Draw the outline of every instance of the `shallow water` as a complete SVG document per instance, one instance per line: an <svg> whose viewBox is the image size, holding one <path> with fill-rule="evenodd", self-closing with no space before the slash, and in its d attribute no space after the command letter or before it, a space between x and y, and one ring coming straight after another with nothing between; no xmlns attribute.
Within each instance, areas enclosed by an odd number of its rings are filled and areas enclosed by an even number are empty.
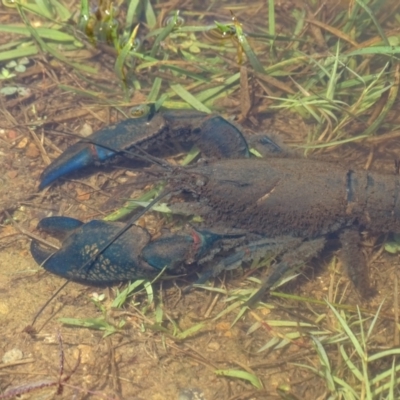
<svg viewBox="0 0 400 400"><path fill-rule="evenodd" d="M325 306L274 297L268 300L268 306L249 311L232 326L239 309L213 320L227 308L226 296L198 289L188 294L181 294L182 282L154 284L156 299L149 307L145 293L135 295L123 310L111 310L110 305L120 287L96 288L70 283L45 309L31 330L32 318L65 281L44 271L30 257L28 232L36 234L35 227L40 218L50 215L67 215L88 220L100 217L114 182L125 183L133 174L104 167L95 175L84 174L40 192L37 188L39 175L50 160L75 140L70 137L50 134L53 130L82 133L88 129L94 131L121 119L121 115L89 98L63 91L60 84L91 89L79 75L59 65L49 66L36 57L28 68L38 68L30 75L17 78L17 82L31 88L31 97L2 98L1 106L5 121L0 137L0 347L0 391L29 383L33 387L48 379L53 386L33 390L23 395L24 399L76 398L135 399L182 399L186 389L198 389L206 399L252 399L279 398L275 389L286 384L297 398L314 399L325 392L324 383L317 377L294 366L290 362L318 362L309 337L301 336L280 350L257 352L274 337L279 342L295 329L278 327L267 322L279 320L314 323L318 316L329 312ZM290 80L277 75L287 86L282 88L255 75L248 63L244 63L249 73L248 85L239 82L216 101L214 107L225 115L235 116L250 132L278 132L281 140L291 144L304 144L315 125L308 115L303 118L291 111L271 112L269 97L285 96ZM342 301L354 307L360 301L354 291L346 289L348 278L340 275L331 253L315 262L316 269L306 268L305 274L294 283L283 288L284 292L319 300ZM197 13L191 14L193 1L175 2L187 23L210 24L214 21L229 22L231 8L245 29L254 33L266 32L267 11L264 2L209 2L203 20ZM373 314L383 299L387 297L379 327L380 344L391 346L397 344L398 332L393 335L393 309L394 277L399 257L384 254L371 262L370 273L378 294L362 306ZM368 141L358 145L338 148L318 154L318 158L339 160L346 165L365 166L370 153L374 169L392 171L392 154L399 154L397 141L372 144ZM118 332L103 339L104 331L69 327L58 322L62 318L102 318L112 327L124 320L127 324ZM156 76L171 77L170 71L160 68L156 71L144 69L138 76L144 88L133 93L125 110L144 101ZM256 390L248 381L217 376L215 370L236 369L254 373L263 383L265 391ZM295 3L287 0L276 5L278 32L283 32L294 20ZM94 65L103 67L96 83L118 87L111 61L103 53L99 60L90 60ZM215 281L215 286L232 290L252 287L238 270ZM63 392L56 396L60 361L58 331L61 335L65 358L65 370L60 380L70 373L79 357L81 363L68 382L63 383ZM222 44L230 50L222 55L231 74L239 72L237 45L231 39ZM171 320L183 331L203 321L205 326L200 333L184 340L173 337L174 327ZM162 45L196 55L196 48L175 39ZM212 88L227 78L216 63L215 80L206 75L204 85ZM269 47L266 42L250 39L259 56L265 63ZM159 217L150 215L140 221L156 231L160 222ZM48 122L33 135L27 127L45 116ZM101 305L108 310L105 316L92 300L94 293L106 295ZM397 125L397 102L386 124ZM13 10L4 15L4 23L18 20L18 16ZM334 322L325 321L317 327L335 331ZM202 34L197 34L201 43L220 45ZM202 51L215 58L221 52L206 48ZM375 242L371 238L365 251L371 256ZM187 77L180 77L173 83L185 86ZM170 95L172 104L182 103L182 98ZM168 80L164 78L162 89L171 92ZM116 88L115 94L115 101L122 99L122 92ZM156 9L169 11L172 6L168 3ZM351 126L355 133L363 130L354 122ZM178 59L186 69L190 61ZM335 347L330 354L334 360L338 352ZM345 5L335 8L337 13L343 12ZM251 100L251 113L244 104ZM162 309L162 321L156 320ZM168 332L162 333L156 322ZM42 144L47 153L40 152Z"/></svg>

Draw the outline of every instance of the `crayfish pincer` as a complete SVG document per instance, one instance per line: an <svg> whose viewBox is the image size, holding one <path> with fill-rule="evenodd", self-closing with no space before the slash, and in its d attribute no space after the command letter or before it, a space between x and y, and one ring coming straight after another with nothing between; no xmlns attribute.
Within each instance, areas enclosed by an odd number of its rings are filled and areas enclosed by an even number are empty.
<svg viewBox="0 0 400 400"><path fill-rule="evenodd" d="M186 110L164 110L156 112L151 109L149 113L136 118L131 118L114 125L109 126L94 133L71 146L45 169L41 175L40 190L49 185L59 178L84 168L111 160L119 155L133 158L144 157L140 149L158 156L166 151L173 152L175 143L179 142L181 148L185 144L190 146L196 144L205 156L216 158L234 158L249 157L249 151L248 144L239 128L218 115L208 115L202 112Z"/></svg>
<svg viewBox="0 0 400 400"><path fill-rule="evenodd" d="M122 156L128 151L131 158L141 148L154 155L163 148L172 149L176 141L197 145L208 159L193 166L179 168L172 176L162 175L171 193L186 192L185 201L191 200L197 213L203 218L202 227L178 233L169 233L153 240L146 229L134 225L120 236L122 224L94 220L86 223L68 217L50 217L39 222L39 228L61 238L63 242L60 250L51 252L32 240L31 251L36 261L49 271L69 279L90 284L109 284L120 281L154 277L165 268L167 273L180 273L189 265L206 267L207 271L203 277L216 276L220 271L237 267L242 261L259 258L272 251L278 254L276 263L253 300L258 299L263 292L271 287L288 271L301 265L318 254L324 247L327 239L334 237L339 239L342 245L342 259L355 286L363 293L368 286L368 279L360 247L360 232L365 229L375 233L400 232L399 176L346 168L335 163L276 155L259 159L249 157L249 142L239 127L219 116L184 110L165 110L105 128L69 148L44 171L40 187L45 187L60 177L91 164L118 155ZM265 136L260 142L269 146L271 151L279 154L280 148Z"/></svg>

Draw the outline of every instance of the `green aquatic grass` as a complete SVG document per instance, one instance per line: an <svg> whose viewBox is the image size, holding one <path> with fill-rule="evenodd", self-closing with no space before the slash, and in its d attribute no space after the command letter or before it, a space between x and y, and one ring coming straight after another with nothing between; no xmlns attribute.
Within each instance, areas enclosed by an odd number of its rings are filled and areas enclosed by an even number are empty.
<svg viewBox="0 0 400 400"><path fill-rule="evenodd" d="M329 344L329 340L323 341L311 336L320 364L319 368L303 364L294 364L295 366L307 369L323 379L330 394L331 398L342 398L347 400L362 399L371 400L384 399L393 400L398 398L400 381L400 365L399 361L400 349L394 348L381 351L373 350L372 339L383 303L379 307L368 326L366 320L358 309L356 322L352 324L345 314L341 313L331 304L327 304L337 322L337 328L340 332L341 340L335 341L339 347L339 359L332 365L334 361L328 354L325 347ZM390 360L391 367L381 372L379 365L385 360Z"/></svg>
<svg viewBox="0 0 400 400"><path fill-rule="evenodd" d="M259 378L254 374L241 370L215 370L214 373L219 376L224 376L236 379L240 379L248 381L255 387L262 390L263 386Z"/></svg>
<svg viewBox="0 0 400 400"><path fill-rule="evenodd" d="M115 51L115 70L123 92L122 100L126 103L132 91L141 89L141 75L149 68L169 76L169 81L156 75L147 98L149 102L157 102L162 95L165 104L183 107L192 107L209 112L217 100L235 92L241 87L239 77L230 83L230 78L240 75L231 67L227 67L224 57L236 57L237 67L246 63L252 72L280 79L296 93L277 96L266 95L272 102L268 110L279 112L284 109L298 114L314 126L307 140L306 150L342 145L374 135L385 122L397 98L397 60L400 49L397 36L383 28L379 13L385 2L378 0L365 1L359 0L347 12L340 12L327 24L323 21L309 21L301 11L294 9L291 16L294 24L278 34L274 1L270 0L264 27L259 27L258 32L249 32L241 20L233 14L231 22L217 22L213 25L192 25L186 21L198 14L189 12L173 13L164 26L160 27L157 22L157 16L151 1L129 0L124 20L117 19L103 12L101 18L95 19L89 8L87 0L82 0L77 27L88 34L94 45L108 38ZM29 4L11 3L20 10L24 26L0 25L0 30L26 35L26 42L14 41L14 47L0 52L0 60L8 60L37 54L37 43L41 50L62 62L92 75L92 84L96 84L96 68L69 60L68 53L57 50L51 43L57 42L77 48L82 48L82 41L66 22L74 18L61 2L37 0ZM313 23L320 28L327 46L326 52L306 52L313 47L313 38L304 34L306 23ZM383 95L388 99L378 116L361 131L350 133L349 125L366 119ZM149 29L145 39L153 42L146 50L136 44L139 17L143 18ZM32 28L29 22L31 14L42 17L47 27ZM205 43L201 33L212 33L220 35L219 44ZM103 37L96 37L99 27L103 27ZM183 77L188 83L173 82ZM377 37L371 40L373 30L377 32ZM371 76L377 77L371 82L367 83Z"/></svg>
<svg viewBox="0 0 400 400"><path fill-rule="evenodd" d="M4 3L10 6L15 7L18 11L21 17L22 24L0 24L0 32L25 36L26 38L8 42L8 51L0 51L0 61L14 60L39 54L39 50L49 54L62 62L89 73L96 73L95 69L87 65L74 62L56 49L59 46L70 47L73 49L79 49L84 46L74 35L69 32L63 31L66 22L71 18L71 14L63 4L56 0L48 1L40 0L36 0L30 3L15 1L11 3ZM37 27L33 27L30 22L31 15L44 19L42 26Z"/></svg>

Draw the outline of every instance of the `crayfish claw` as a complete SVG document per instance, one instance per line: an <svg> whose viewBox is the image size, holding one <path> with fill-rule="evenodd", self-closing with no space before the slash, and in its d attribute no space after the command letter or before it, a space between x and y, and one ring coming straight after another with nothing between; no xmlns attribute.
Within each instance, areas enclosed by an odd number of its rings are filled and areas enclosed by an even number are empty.
<svg viewBox="0 0 400 400"><path fill-rule="evenodd" d="M205 119L201 126L201 134L198 139L197 144L198 146L207 157L224 158L245 158L249 157L249 147L240 129L223 117L214 115Z"/></svg>
<svg viewBox="0 0 400 400"><path fill-rule="evenodd" d="M78 228L83 225L83 222L77 219L68 217L57 216L53 217L48 217L41 220L38 225L37 228L57 238L62 241L64 240L72 233ZM31 253L35 261L41 266L48 258L54 254L54 250L50 250L43 247L37 240L32 240L30 248Z"/></svg>
<svg viewBox="0 0 400 400"><path fill-rule="evenodd" d="M169 272L177 273L177 266L184 264L189 265L201 260L218 241L223 239L241 236L236 234L232 235L226 234L221 234L206 230L198 230L192 229L190 234L169 234L152 241L143 248L142 257L148 264L159 271L166 267Z"/></svg>
<svg viewBox="0 0 400 400"><path fill-rule="evenodd" d="M63 218L58 220L61 224L60 232L65 228L68 233L64 238L62 246L58 251L52 252L43 248L37 241L33 240L31 244L31 251L35 261L43 266L47 271L68 279L85 284L101 285L142 278L151 278L155 276L157 271L141 261L141 252L150 240L150 236L147 231L140 227L135 225L122 235L118 236L124 224L94 220L84 224L77 220ZM50 224L51 230L59 218L53 217L53 219L42 222L38 225L47 228ZM76 228L71 227L75 224Z"/></svg>
<svg viewBox="0 0 400 400"><path fill-rule="evenodd" d="M43 218L38 224L37 228L45 232L54 236L60 240L64 240L67 236L73 232L78 228L84 224L83 222L75 218L58 216Z"/></svg>
<svg viewBox="0 0 400 400"><path fill-rule="evenodd" d="M111 125L94 133L71 146L49 165L42 173L39 188L41 190L51 184L57 179L70 173L75 172L89 166L93 166L97 164L102 163L112 158L144 140L148 134L147 130L148 117L144 116L139 118L131 118L114 125Z"/></svg>
<svg viewBox="0 0 400 400"><path fill-rule="evenodd" d="M59 157L50 164L41 174L41 181L39 185L39 190L41 190L48 186L59 178L70 173L75 172L87 166L93 165L97 162L105 161L107 159L115 155L115 152L93 144L82 142L78 142L70 147Z"/></svg>
<svg viewBox="0 0 400 400"><path fill-rule="evenodd" d="M234 124L218 115L210 115L194 110L160 110L135 118L131 118L100 130L81 140L70 147L60 156L51 163L42 173L39 188L41 190L59 178L87 167L102 163L118 155L128 154L130 158L143 158L143 154L137 149L145 150L147 153L161 155L167 146L167 143L161 143L167 139L189 145L197 144L206 157L223 158L249 158L249 146L240 129Z"/></svg>
<svg viewBox="0 0 400 400"><path fill-rule="evenodd" d="M41 265L45 263L48 258L54 254L54 250L52 251L43 247L42 246L38 241L34 240L32 240L30 246L30 251L35 261L38 265Z"/></svg>
<svg viewBox="0 0 400 400"><path fill-rule="evenodd" d="M143 249L142 256L143 259L156 270L161 271L164 267L169 271L178 272L177 267L187 260L188 257L193 246L193 239L191 235L170 235L172 236L162 237L151 242Z"/></svg>

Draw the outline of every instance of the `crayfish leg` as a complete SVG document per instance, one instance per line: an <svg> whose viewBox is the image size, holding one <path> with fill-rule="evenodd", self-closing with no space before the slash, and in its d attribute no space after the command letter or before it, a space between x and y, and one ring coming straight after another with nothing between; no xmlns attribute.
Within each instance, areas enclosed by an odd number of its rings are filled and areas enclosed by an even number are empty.
<svg viewBox="0 0 400 400"><path fill-rule="evenodd" d="M264 238L252 241L245 245L239 247L236 252L222 259L215 265L202 273L195 284L204 284L210 278L218 276L222 271L232 270L241 266L243 262L260 259L264 258L268 253L278 256L284 254L281 261L274 269L267 281L268 287L259 289L258 300L266 290L271 287L289 270L293 268L292 252L287 252L287 248L296 248L293 252L296 256L299 250L305 257L310 252L314 254L309 244L302 243L302 239L289 236L282 236L274 238ZM324 243L323 241L322 248Z"/></svg>
<svg viewBox="0 0 400 400"><path fill-rule="evenodd" d="M361 250L361 243L360 234L357 229L345 229L339 236L342 247L342 254L341 259L345 269L350 279L362 297L368 297L370 293L370 286L368 270Z"/></svg>
<svg viewBox="0 0 400 400"><path fill-rule="evenodd" d="M272 271L268 277L262 282L261 286L256 293L245 302L245 305L251 307L257 302L261 300L262 296L274 286L278 281L282 279L287 272L301 267L308 261L314 257L324 248L326 241L324 237L303 242L296 248L287 252L282 256L280 261L274 266Z"/></svg>

